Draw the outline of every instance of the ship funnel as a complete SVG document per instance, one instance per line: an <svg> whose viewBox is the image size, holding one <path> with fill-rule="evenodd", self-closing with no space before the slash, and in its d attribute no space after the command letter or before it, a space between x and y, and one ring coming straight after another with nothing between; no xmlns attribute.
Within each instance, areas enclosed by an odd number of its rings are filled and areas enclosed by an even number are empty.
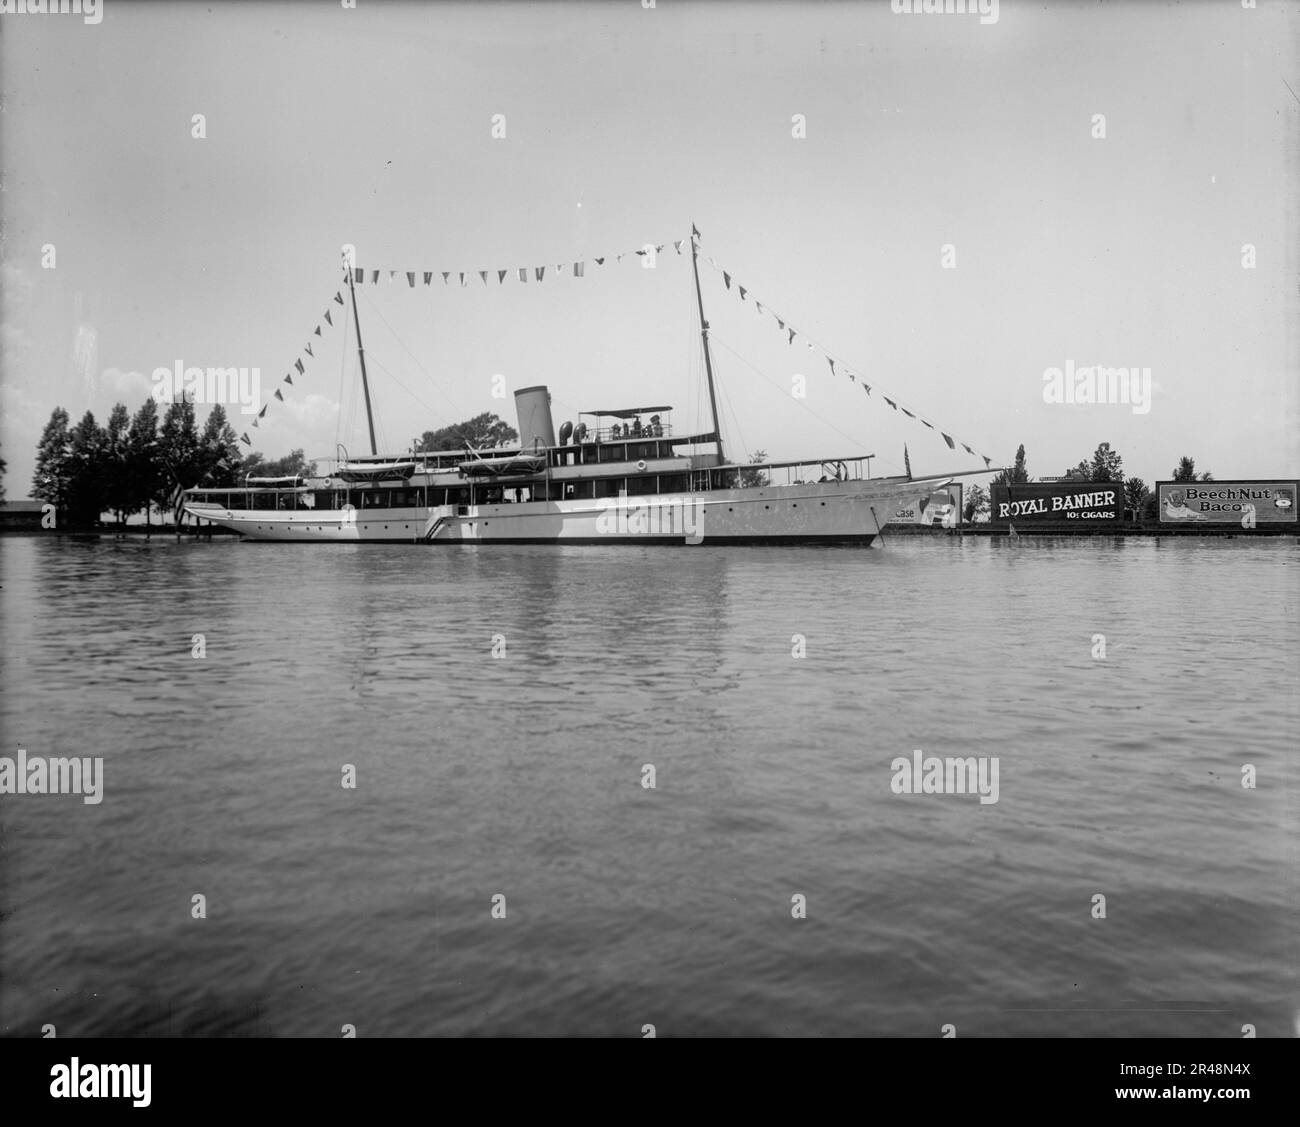
<svg viewBox="0 0 1300 1127"><path fill-rule="evenodd" d="M545 385L539 385L515 391L516 408L521 447L526 452L530 452L538 445L549 447L557 446L550 406L550 395Z"/></svg>

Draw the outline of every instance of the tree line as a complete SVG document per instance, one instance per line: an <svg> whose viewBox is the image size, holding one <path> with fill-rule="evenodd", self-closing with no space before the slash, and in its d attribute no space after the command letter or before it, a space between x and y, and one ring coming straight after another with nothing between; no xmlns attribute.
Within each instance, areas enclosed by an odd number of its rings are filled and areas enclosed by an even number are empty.
<svg viewBox="0 0 1300 1127"><path fill-rule="evenodd" d="M56 406L38 442L31 496L54 505L59 527L94 526L104 512L111 512L119 524L143 510L147 524L154 509L170 513L181 488L204 486L215 488L237 486L248 473L264 476L315 471L298 450L278 461L268 461L258 452L240 455L237 437L221 404L213 405L201 429L197 423L194 404L187 396L169 404L160 419L158 402L151 396L131 417L125 404L116 403L103 427L89 409L75 426L64 408Z"/></svg>

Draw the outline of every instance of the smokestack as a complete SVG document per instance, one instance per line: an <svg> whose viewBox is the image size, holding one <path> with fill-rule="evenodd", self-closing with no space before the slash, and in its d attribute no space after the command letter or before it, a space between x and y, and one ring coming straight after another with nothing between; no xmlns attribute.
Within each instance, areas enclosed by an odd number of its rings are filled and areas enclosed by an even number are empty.
<svg viewBox="0 0 1300 1127"><path fill-rule="evenodd" d="M524 453L532 452L536 444L548 447L556 446L555 432L550 407L550 395L545 385L516 390L515 394L519 436Z"/></svg>

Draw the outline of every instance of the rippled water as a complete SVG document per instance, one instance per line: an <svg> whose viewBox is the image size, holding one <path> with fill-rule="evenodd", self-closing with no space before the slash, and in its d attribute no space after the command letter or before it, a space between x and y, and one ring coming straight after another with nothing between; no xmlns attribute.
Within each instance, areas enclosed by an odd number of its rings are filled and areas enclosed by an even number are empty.
<svg viewBox="0 0 1300 1127"><path fill-rule="evenodd" d="M1300 553L1295 541L891 539L885 549L427 547L2 537L2 754L103 756L105 797L0 796L0 1032L25 1035L185 1034L358 1035L639 1035L647 1023L660 1034L885 1035L1104 1035L1295 1035L1297 1014L1296 820ZM918 747L928 754L999 757L1000 797L893 794L890 761ZM206 896L207 919L191 918L193 894ZM1258 788L1241 787L1244 763L1256 766ZM343 764L356 766L356 790L341 787ZM806 896L807 919L792 918L793 896Z"/></svg>

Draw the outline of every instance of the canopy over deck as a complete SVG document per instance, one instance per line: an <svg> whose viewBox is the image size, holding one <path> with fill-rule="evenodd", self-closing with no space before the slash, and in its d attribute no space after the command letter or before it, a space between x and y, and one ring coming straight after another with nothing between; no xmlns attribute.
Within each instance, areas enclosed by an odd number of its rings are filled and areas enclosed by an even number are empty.
<svg viewBox="0 0 1300 1127"><path fill-rule="evenodd" d="M649 407L627 408L608 410L592 410L579 412L580 416L585 415L600 417L613 417L623 419L636 418L637 416L663 412L671 412L672 408L668 406L647 406Z"/></svg>

